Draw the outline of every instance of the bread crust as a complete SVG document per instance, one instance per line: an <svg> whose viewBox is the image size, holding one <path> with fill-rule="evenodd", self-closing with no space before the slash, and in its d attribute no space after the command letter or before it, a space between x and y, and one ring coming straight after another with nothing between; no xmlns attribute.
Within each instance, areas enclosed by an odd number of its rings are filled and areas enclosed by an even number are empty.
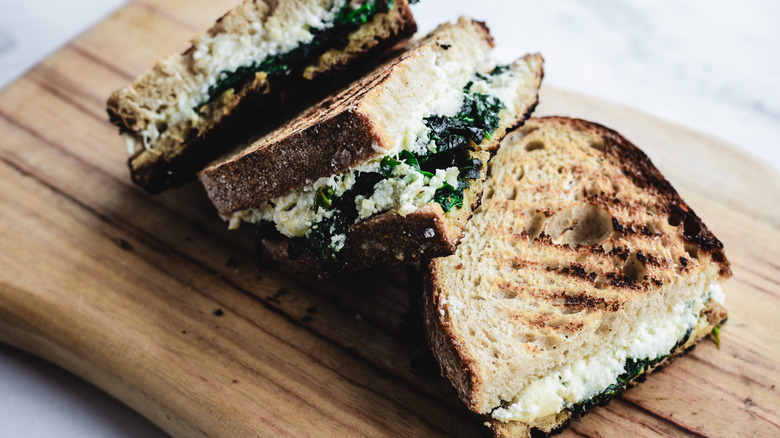
<svg viewBox="0 0 780 438"><path fill-rule="evenodd" d="M489 425L491 431L496 438L526 438L546 436L552 435L566 428L573 417L570 412L565 411L555 416L546 417L531 424L516 422L501 422L485 416L485 420ZM727 310L715 301L710 300L703 312L707 322L703 329L692 335L688 342L673 349L668 356L652 367L647 369L641 374L628 382L628 389L645 380L647 376L666 367L675 359L682 356L688 351L694 349L696 345L710 334L714 328L722 324L727 319ZM620 398L622 394L615 396Z"/></svg>
<svg viewBox="0 0 780 438"><path fill-rule="evenodd" d="M437 204L422 208L404 217L394 212L389 212L373 217L350 228L344 248L340 251L339 256L346 264L344 271L356 271L379 265L392 265L419 260L424 257L450 255L454 250L460 237L459 230L448 227L442 209ZM294 260L290 260L288 254L289 239L277 234L262 239L263 246L273 258L302 273L317 274L324 278L335 274L306 252Z"/></svg>
<svg viewBox="0 0 780 438"><path fill-rule="evenodd" d="M471 411L478 412L478 401L475 389L480 386L482 377L475 368L474 361L458 340L459 336L454 331L451 323L435 311L441 308L441 296L440 292L445 286L438 281L443 275L432 258L424 262L422 266L423 280L422 296L423 314L423 323L428 344L440 366L443 375L449 379L455 388L460 399Z"/></svg>
<svg viewBox="0 0 780 438"><path fill-rule="evenodd" d="M644 152L617 132L600 124L580 119L556 116L551 116L542 118L532 118L529 122L554 123L570 127L575 130L592 132L604 139L606 152L614 161L620 165L626 175L630 177L639 189L653 189L662 200L659 204L660 213L669 215L670 225L676 226L682 224L684 231L683 236L688 243L695 245L701 249L710 253L714 261L720 265L720 275L725 278L731 276L730 264L725 256L722 243L708 228L661 173ZM643 232L643 230L624 229L625 232Z"/></svg>
<svg viewBox="0 0 780 438"><path fill-rule="evenodd" d="M237 154L214 163L202 170L199 177L216 208L223 215L258 206L263 202L312 184L317 179L345 171L375 157L384 155L394 142L395 137L386 124L390 116L383 104L391 95L404 93L413 88L409 82L415 79L415 66L423 67L430 53L442 53L448 50L440 41L454 38L465 47L479 46L480 50L489 50L493 45L493 41L484 24L473 20L462 19L456 24L444 24L418 43L337 94L312 107L285 125L264 137L257 140ZM498 141L486 144L488 148L496 149Z"/></svg>
<svg viewBox="0 0 780 438"><path fill-rule="evenodd" d="M484 162L480 181L474 181L473 186L465 191L464 204L461 209L455 209L445 214L438 205L432 203L405 217L393 212L384 213L348 228L346 246L339 255L347 262L345 271L353 271L380 265L389 265L444 256L452 254L463 236L466 223L480 203L489 159L498 149L504 135L521 127L530 116L538 103L538 93L531 95L517 103L517 116L514 120L503 119L491 139L480 145L481 151L473 153ZM328 276L334 273L323 271L324 266L307 253L296 260L290 260L287 254L289 239L278 235L263 238L262 243L274 259L289 266L302 273L317 273L321 276ZM529 89L538 90L544 74L542 68L543 58L535 53L522 58L533 68ZM433 236L426 236L426 230L434 230ZM372 248L371 252L355 248ZM422 217L417 212L424 213Z"/></svg>
<svg viewBox="0 0 780 438"><path fill-rule="evenodd" d="M292 123L283 128L283 132L290 135L283 135L276 141L266 143L264 147L242 153L240 158L206 168L199 174L200 180L221 215L254 207L268 200L304 186L322 176L340 172L347 168L356 160L365 161L383 152L373 147L381 140L373 121L353 108L347 107L343 111L329 110L337 113L317 123L315 129L299 130L296 124Z"/></svg>
<svg viewBox="0 0 780 438"><path fill-rule="evenodd" d="M507 370L495 373L492 356L499 364L509 359L494 349L518 345L518 358L526 359L525 365L512 368L514 375L531 376L553 363L548 361L566 347L571 361L576 356L577 334L593 334L603 321L626 320L649 297L662 297L658 290L692 291L732 275L720 241L711 233L642 151L611 129L587 121L562 117L531 118L512 138L506 137L502 151L491 161L489 179L486 183L482 208L470 222L466 237L454 256L429 260L423 263L423 317L427 340L440 364L443 375L450 379L463 403L476 413L487 414L522 387L521 381L506 383ZM486 339L512 332L523 340L525 332L531 334L531 341L514 340L513 336L485 350L485 337L473 340L461 317L456 328L453 315L474 315L475 311L464 311L465 296L480 303L495 299L495 308L485 304L485 318L506 319L506 326ZM496 436L529 436L532 427L548 433L563 425L569 416L558 414L531 424L491 422ZM695 334L680 352L707 334L726 317L726 310L710 299L705 330ZM567 241L567 233L575 234L579 223L589 225L597 237L587 233ZM585 213L561 222L557 216L582 206ZM509 301L520 296L538 304L513 307ZM538 370L527 365L539 356L549 360ZM477 272L474 258L486 266L484 275ZM549 149L549 155L529 155L540 149ZM583 338L577 342L595 342L594 338ZM472 291L456 295L455 289ZM555 161L568 155L568 161ZM538 305L545 311L534 312Z"/></svg>
<svg viewBox="0 0 780 438"><path fill-rule="evenodd" d="M359 77L387 51L411 38L417 28L406 0L396 0L393 10L378 13L374 20L350 34L349 44L346 48L327 52L300 76L270 79L263 77L230 95L221 97L219 105L207 105L206 125L183 131L184 137L169 147L154 150L136 146L136 150L127 161L134 182L152 194L194 180L196 172L230 149L225 145L233 145L252 134L266 132L281 124L286 119L335 90ZM166 67L159 63L156 67L141 76L127 88L113 93L107 101L109 120L120 128L120 132L136 136L144 129L143 103L134 101L152 77L164 76ZM236 27L249 18L239 17L248 7L249 0L245 3L224 15L208 33L216 33L226 27ZM194 44L180 56L182 62L194 62L186 61L195 49ZM164 62L177 62L174 57Z"/></svg>
<svg viewBox="0 0 780 438"><path fill-rule="evenodd" d="M463 236L463 230L466 223L480 203L484 181L487 175L487 169L484 165L480 173L480 179L474 180L469 188L464 191L464 200L462 208L445 213L439 204L434 202L419 208L405 217L393 211L378 214L348 228L345 245L339 253L339 257L346 265L337 272L329 271L327 266L315 259L309 252L305 252L297 259L291 260L288 254L290 239L276 233L261 238L262 245L272 258L301 273L326 278L341 272L353 272L375 266L387 266L417 261L452 254ZM474 154L484 162L488 162L489 152L483 151Z"/></svg>

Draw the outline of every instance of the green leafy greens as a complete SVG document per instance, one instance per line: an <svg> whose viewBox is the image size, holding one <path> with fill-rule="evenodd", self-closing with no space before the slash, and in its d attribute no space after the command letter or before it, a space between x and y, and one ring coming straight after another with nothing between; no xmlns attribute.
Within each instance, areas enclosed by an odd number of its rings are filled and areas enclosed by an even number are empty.
<svg viewBox="0 0 780 438"><path fill-rule="evenodd" d="M382 10L383 6L390 10L394 8L395 0L373 0L366 3L353 10L348 0L338 11L332 23L322 29L310 29L314 39L310 42L299 46L285 53L268 57L245 66L240 67L233 71L223 71L219 73L216 83L209 88L207 98L196 107L196 111L215 100L229 89L239 90L254 80L256 73L264 72L273 77L280 77L289 76L301 70L315 58L331 48L340 49L348 45L348 36L351 32L373 19L376 14Z"/></svg>
<svg viewBox="0 0 780 438"><path fill-rule="evenodd" d="M498 113L504 106L497 97L470 91L473 84L469 82L464 89L464 101L458 113L453 116L431 116L424 119L429 131L428 139L435 147L424 154L415 154L406 150L393 157L387 155L381 159L378 172L358 172L354 186L336 198L332 189L319 189L315 195L314 210L321 208L333 213L311 227L306 236L291 239L288 249L288 256L294 260L307 251L316 259L325 264L324 271L339 271L343 262L336 256L340 249L334 241L333 237L346 233L348 227L357 220L358 214L355 197L359 195L370 198L377 183L388 178L394 178L394 171L402 162L427 178L432 178L438 169L459 168L457 186L446 183L435 191L433 199L446 212L463 206L464 190L471 186L468 181L479 178L483 164L480 159L472 157L469 150L471 144L479 144L486 138L490 138L498 127L500 119Z"/></svg>
<svg viewBox="0 0 780 438"><path fill-rule="evenodd" d="M644 374L646 370L652 368L668 357L668 354L654 358L638 359L629 358L624 365L624 372L617 377L616 382L612 384L598 394L589 399L574 405L567 409L576 415L582 415L593 408L599 406L605 406L613 398L621 394L627 387L631 381L638 378ZM672 351L685 344L689 339L693 329L689 328L684 335L671 350Z"/></svg>

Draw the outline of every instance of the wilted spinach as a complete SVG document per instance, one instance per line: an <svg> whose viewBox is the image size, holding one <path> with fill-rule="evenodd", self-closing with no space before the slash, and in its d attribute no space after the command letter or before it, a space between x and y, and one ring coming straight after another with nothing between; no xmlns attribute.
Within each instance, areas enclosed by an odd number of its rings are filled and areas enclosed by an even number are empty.
<svg viewBox="0 0 780 438"><path fill-rule="evenodd" d="M256 72L266 72L270 77L289 76L300 71L307 65L311 63L313 58L320 55L330 49L340 49L348 45L348 34L369 21L381 10L383 3L388 10L394 9L395 4L394 0L373 0L366 3L353 10L349 1L339 10L330 26L323 29L310 29L314 39L310 42L299 46L285 53L268 57L245 66L240 67L233 71L223 71L219 73L216 83L209 88L207 99L196 107L196 111L216 99L229 89L239 90L254 80Z"/></svg>
<svg viewBox="0 0 780 438"><path fill-rule="evenodd" d="M629 358L624 365L624 373L618 376L615 382L598 394L589 399L568 408L574 415L582 415L591 409L597 406L604 406L613 398L621 394L627 387L629 382L639 377L648 369L653 367L669 356L667 354L656 358L638 359ZM692 331L690 327L684 335L676 344L672 349L672 351L685 344L690 338Z"/></svg>

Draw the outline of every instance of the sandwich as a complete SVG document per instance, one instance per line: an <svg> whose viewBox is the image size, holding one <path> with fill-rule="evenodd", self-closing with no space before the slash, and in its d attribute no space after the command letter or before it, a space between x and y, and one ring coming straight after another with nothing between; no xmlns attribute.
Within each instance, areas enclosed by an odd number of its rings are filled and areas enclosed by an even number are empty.
<svg viewBox="0 0 780 438"><path fill-rule="evenodd" d="M219 213L234 229L243 223L256 225L263 230L262 243L271 256L300 270L325 276L344 271L452 254L461 237L464 226L480 196L489 158L497 149L503 135L521 125L535 107L542 75L542 57L529 54L508 65L490 64L489 56L494 43L485 24L461 17L458 22L445 24L403 50L399 55L336 94L324 100L281 127L207 166L198 176Z"/></svg>
<svg viewBox="0 0 780 438"><path fill-rule="evenodd" d="M212 160L229 151L231 145L254 132L273 129L308 104L312 104L346 84L382 54L409 39L417 29L406 0L291 0L287 1L247 0L221 18L207 32L198 34L184 53L169 56L141 75L130 85L113 93L107 101L107 110L111 122L117 125L125 140L130 157L128 162L133 181L152 194L194 179L196 173Z"/></svg>
<svg viewBox="0 0 780 438"><path fill-rule="evenodd" d="M424 266L423 316L427 340L444 374L456 388L458 396L473 411L483 416L495 436L524 437L552 432L566 425L569 419L605 403L644 376L686 350L719 327L727 317L721 283L732 274L721 243L667 181L643 152L612 130L587 121L557 117L530 119L523 128L508 136L490 164L482 202L467 225L462 242L453 255L427 261Z"/></svg>

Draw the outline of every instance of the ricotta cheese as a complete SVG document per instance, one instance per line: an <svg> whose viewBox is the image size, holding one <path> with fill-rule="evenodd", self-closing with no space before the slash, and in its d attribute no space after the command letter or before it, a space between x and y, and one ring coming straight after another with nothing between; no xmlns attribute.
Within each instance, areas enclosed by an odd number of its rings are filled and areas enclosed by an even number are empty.
<svg viewBox="0 0 780 438"><path fill-rule="evenodd" d="M715 284L704 294L691 302L678 304L669 310L668 314L662 319L646 322L633 327L631 333L616 342L611 349L601 351L565 365L560 369L531 383L507 406L494 409L491 414L493 418L503 422L514 421L529 422L537 418L555 414L598 395L618 380L616 378L626 371L624 367L628 359L640 360L657 358L667 355L684 336L699 323L699 316L712 291L720 286Z"/></svg>
<svg viewBox="0 0 780 438"><path fill-rule="evenodd" d="M454 116L460 109L464 100L463 86L472 78L482 92L494 93L512 100L503 102L508 109L513 106L505 104L516 100L512 94L520 85L515 77L517 73L510 71L483 79L473 76L457 79L443 73L442 81L435 83L434 87L444 87L435 93L437 97L428 105L422 101L419 108L412 108L404 132L384 155L373 159L340 174L319 179L311 185L272 200L256 208L239 211L223 217L230 222L230 229L236 228L243 222L256 224L265 221L273 222L279 232L288 237L303 237L312 225L332 215L332 211L314 207L316 191L322 188L330 188L336 197L340 196L352 187L359 173L379 172L381 160L386 156L395 156L404 150L423 155L437 146L428 138L429 129L423 120L432 115ZM425 176L404 162L394 168L392 176L381 181L375 185L373 193L369 196L357 196L355 200L359 222L378 213L393 210L404 216L431 202L436 191L446 183L454 187L458 186L459 168L437 169L432 177Z"/></svg>
<svg viewBox="0 0 780 438"><path fill-rule="evenodd" d="M722 287L720 283L714 283L710 285L709 292L711 299L712 299L722 305L726 304L725 303L725 295L723 292Z"/></svg>
<svg viewBox="0 0 780 438"><path fill-rule="evenodd" d="M154 117L139 134L146 149L153 151L162 133L158 126L172 126L187 122L194 127L199 117L195 109L209 98L209 88L217 83L221 72L225 71L229 72L275 55L286 53L301 45L311 42L314 37L312 31L325 29L331 26L339 10L346 4L346 0L320 0L313 3L310 8L293 8L283 17L271 16L263 23L252 23L252 32L241 34L222 32L214 34L201 33L193 40L192 63L193 78L184 78L178 83L184 88L173 94L175 99L159 100Z"/></svg>

